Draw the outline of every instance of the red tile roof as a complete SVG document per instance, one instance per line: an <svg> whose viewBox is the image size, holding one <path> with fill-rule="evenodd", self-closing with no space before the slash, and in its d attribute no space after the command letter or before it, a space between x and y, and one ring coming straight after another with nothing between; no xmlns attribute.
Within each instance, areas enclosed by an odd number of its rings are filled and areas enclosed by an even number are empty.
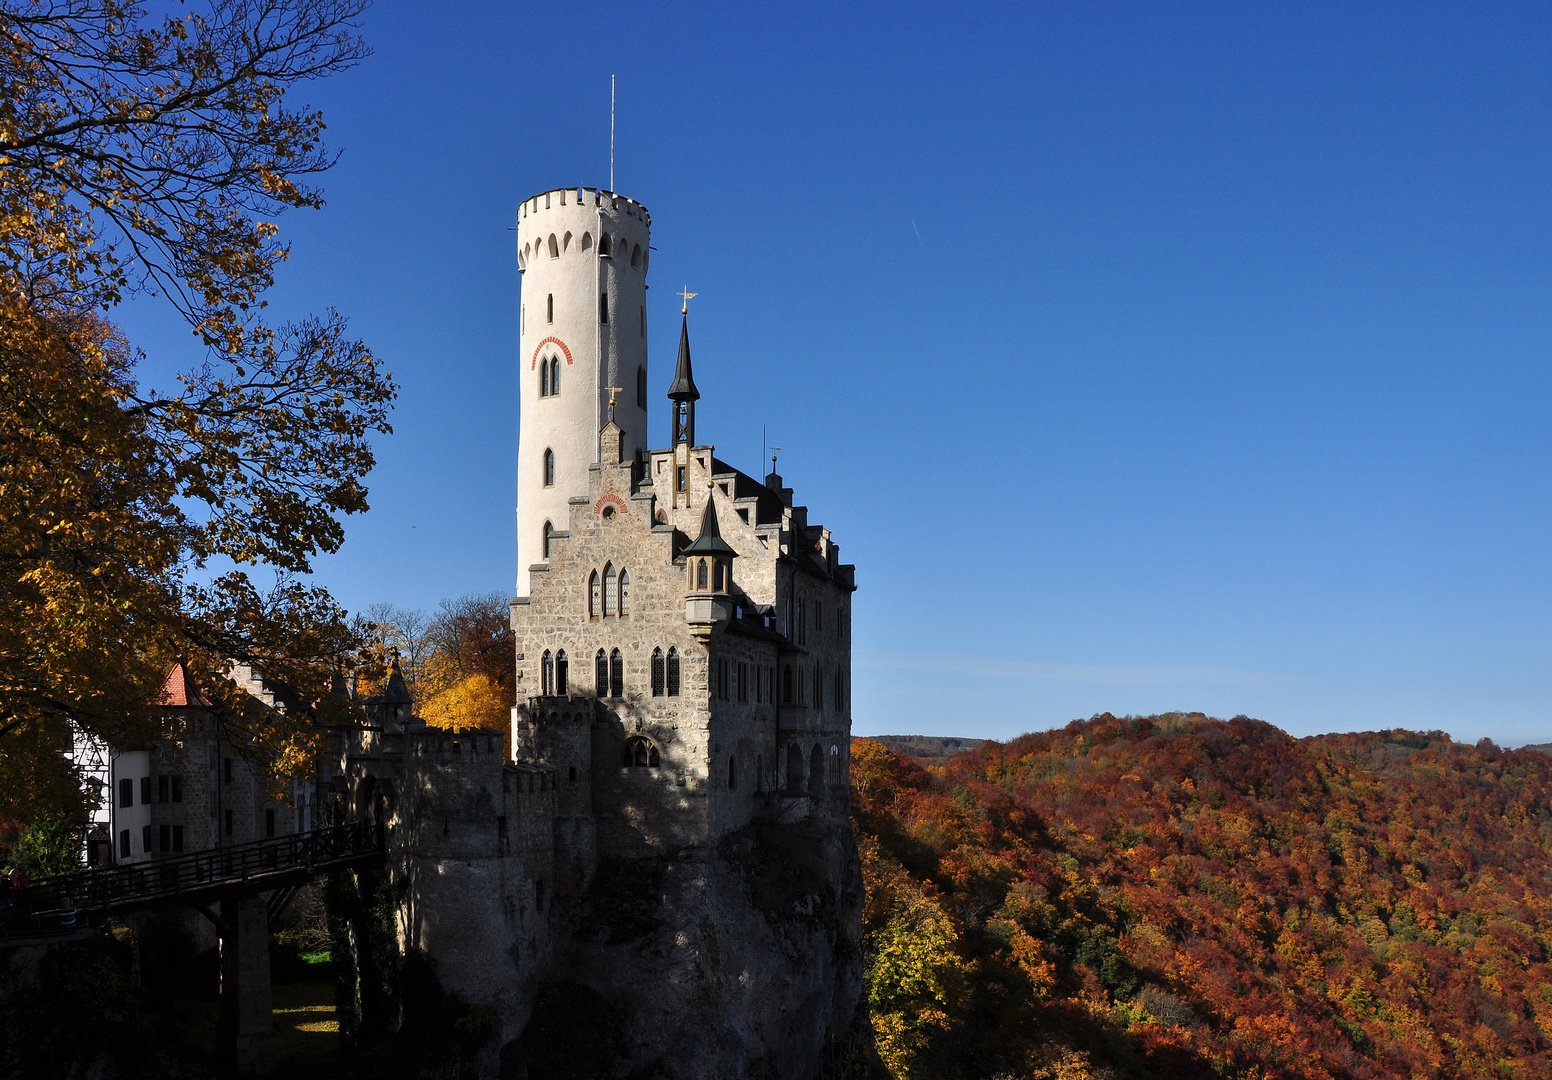
<svg viewBox="0 0 1552 1080"><path fill-rule="evenodd" d="M153 704L172 707L208 707L211 703L199 693L188 676L185 668L181 661L172 665L160 689L153 699Z"/></svg>

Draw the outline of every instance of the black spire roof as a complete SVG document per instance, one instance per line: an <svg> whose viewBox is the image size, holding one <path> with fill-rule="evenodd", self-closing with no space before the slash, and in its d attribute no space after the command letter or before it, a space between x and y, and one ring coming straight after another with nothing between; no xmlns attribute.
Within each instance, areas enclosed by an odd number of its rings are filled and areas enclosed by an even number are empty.
<svg viewBox="0 0 1552 1080"><path fill-rule="evenodd" d="M682 321L681 338L675 377L666 395L673 401L697 401L700 395L694 383L692 374L686 315Z"/></svg>
<svg viewBox="0 0 1552 1080"><path fill-rule="evenodd" d="M684 549L684 554L689 555L699 554L732 558L737 556L737 552L722 539L713 496L709 496L704 513L699 537Z"/></svg>

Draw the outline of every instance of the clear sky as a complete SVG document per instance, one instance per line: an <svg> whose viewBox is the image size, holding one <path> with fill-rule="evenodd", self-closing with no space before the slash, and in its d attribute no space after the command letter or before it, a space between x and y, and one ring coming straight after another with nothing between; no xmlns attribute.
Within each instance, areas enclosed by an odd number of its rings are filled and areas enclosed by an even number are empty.
<svg viewBox="0 0 1552 1080"><path fill-rule="evenodd" d="M1005 737L1103 711L1246 713L1299 733L1406 726L1513 744L1552 740L1552 500L1549 496L1552 311L1552 11L1544 5L1392 4L648 5L379 3L365 18L375 56L348 74L303 88L324 111L341 163L323 179L329 206L280 219L293 253L271 298L280 315L337 306L401 382L394 436L381 440L369 514L350 520L346 546L316 571L350 608L384 600L411 607L514 585L517 300L513 209L525 196L562 185L608 186L609 75L619 82L616 187L651 210L652 441L665 443L680 287L690 287L701 436L732 464L759 475L762 424L783 451L780 470L858 568L854 622L856 731ZM188 337L141 304L123 318L159 373L196 361Z"/></svg>

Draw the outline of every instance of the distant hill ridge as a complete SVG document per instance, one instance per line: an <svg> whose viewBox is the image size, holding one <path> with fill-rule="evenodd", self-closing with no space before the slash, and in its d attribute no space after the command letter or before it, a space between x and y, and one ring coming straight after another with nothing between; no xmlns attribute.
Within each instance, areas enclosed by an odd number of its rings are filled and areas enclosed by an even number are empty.
<svg viewBox="0 0 1552 1080"><path fill-rule="evenodd" d="M987 740L956 737L942 737L914 735L869 736L898 754L914 758L936 761L949 758L980 745Z"/></svg>
<svg viewBox="0 0 1552 1080"><path fill-rule="evenodd" d="M1460 744L1440 732L1385 731L1301 738L1247 717L1216 721L1198 713L1118 718L1108 714L1004 743L982 742L925 767L915 751L935 749L929 736L852 741L852 794L867 887L868 992L880 1052L897 1076L1338 1078L1552 1076L1552 757L1535 749Z"/></svg>

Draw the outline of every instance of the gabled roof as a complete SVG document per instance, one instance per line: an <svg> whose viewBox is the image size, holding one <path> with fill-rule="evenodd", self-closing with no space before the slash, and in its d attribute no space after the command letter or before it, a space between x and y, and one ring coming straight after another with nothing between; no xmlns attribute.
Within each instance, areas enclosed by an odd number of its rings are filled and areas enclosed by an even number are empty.
<svg viewBox="0 0 1552 1080"><path fill-rule="evenodd" d="M168 707L211 707L211 702L199 694L188 675L183 663L179 660L171 666L160 688L153 697L152 704Z"/></svg>

